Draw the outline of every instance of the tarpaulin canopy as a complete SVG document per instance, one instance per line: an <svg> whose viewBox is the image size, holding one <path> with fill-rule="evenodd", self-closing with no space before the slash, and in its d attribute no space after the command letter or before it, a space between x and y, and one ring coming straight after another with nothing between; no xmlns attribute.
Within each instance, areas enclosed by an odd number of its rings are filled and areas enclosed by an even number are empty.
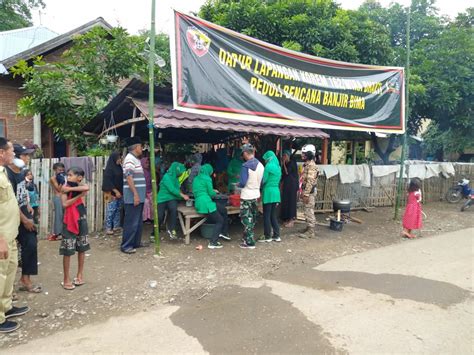
<svg viewBox="0 0 474 355"><path fill-rule="evenodd" d="M178 110L224 118L218 122L235 121L254 123L268 123L277 126L285 126L404 133L404 68L362 65L324 59L289 50L249 37L195 17L175 12L174 34L170 41L171 49L173 81L173 106Z"/></svg>
<svg viewBox="0 0 474 355"><path fill-rule="evenodd" d="M161 133L160 142L177 142L213 143L224 142L233 137L247 133L272 134L287 137L302 137L329 138L328 134L317 128L306 128L276 125L268 123L250 122L245 122L237 120L228 120L223 118L174 110L172 106L172 100L171 87L155 87L154 123L157 133ZM106 134L108 130L114 130L122 138L129 137L133 129L134 134L146 139L148 132L148 85L137 79L131 79L127 85L104 107L101 112L84 127L85 134L99 136ZM113 116L115 125L111 125L111 116Z"/></svg>
<svg viewBox="0 0 474 355"><path fill-rule="evenodd" d="M154 124L157 129L165 129L169 128L184 129L197 129L207 131L211 130L220 131L263 134L269 134L286 137L293 137L297 138L304 137L329 138L329 135L317 128L310 128L286 126L268 123L251 122L238 120L229 120L225 118L200 114L185 112L173 109L172 105L163 105L155 104L154 109ZM132 99L133 104L148 118L148 103L144 100L136 99Z"/></svg>

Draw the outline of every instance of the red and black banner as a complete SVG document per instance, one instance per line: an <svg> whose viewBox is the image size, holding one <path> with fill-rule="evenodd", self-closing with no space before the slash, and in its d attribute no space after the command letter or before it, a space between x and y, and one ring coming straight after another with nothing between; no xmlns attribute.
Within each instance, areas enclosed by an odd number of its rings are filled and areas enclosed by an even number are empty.
<svg viewBox="0 0 474 355"><path fill-rule="evenodd" d="M330 60L299 53L260 41L195 17L175 12L175 34L171 41L171 50L173 73L174 108L179 110L249 121L279 123L286 125L336 129L404 133L404 68L363 65Z"/></svg>

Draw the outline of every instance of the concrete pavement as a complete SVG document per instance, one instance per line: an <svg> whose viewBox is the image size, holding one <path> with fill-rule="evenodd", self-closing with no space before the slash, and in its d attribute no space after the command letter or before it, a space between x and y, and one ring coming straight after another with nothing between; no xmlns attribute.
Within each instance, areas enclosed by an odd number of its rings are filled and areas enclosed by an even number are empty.
<svg viewBox="0 0 474 355"><path fill-rule="evenodd" d="M163 306L151 312L113 318L105 322L63 332L10 349L8 353L43 352L64 352L177 353L323 353L331 352L366 353L436 353L469 354L474 352L473 290L474 228L428 238L424 238L366 252L334 259L315 268L303 264L289 269L277 270L265 279L251 284L237 285L216 289L202 300L193 300L178 306Z"/></svg>

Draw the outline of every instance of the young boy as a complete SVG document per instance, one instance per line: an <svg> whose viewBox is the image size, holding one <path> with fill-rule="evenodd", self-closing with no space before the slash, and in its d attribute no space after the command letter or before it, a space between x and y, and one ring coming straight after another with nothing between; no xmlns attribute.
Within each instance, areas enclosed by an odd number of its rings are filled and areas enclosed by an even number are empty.
<svg viewBox="0 0 474 355"><path fill-rule="evenodd" d="M39 193L38 188L34 181L34 177L32 172L30 172L32 171L28 169L24 171L25 175L26 188L28 192L30 206L33 210L33 219L36 226L39 222L40 211L39 206Z"/></svg>
<svg viewBox="0 0 474 355"><path fill-rule="evenodd" d="M51 241L55 241L61 239L62 228L63 224L63 209L61 199L61 187L65 184L66 180L65 175L65 167L63 163L55 163L53 166L53 171L54 173L49 182L53 189L54 197L53 196L54 212L54 218L53 229L52 234L47 239Z"/></svg>
<svg viewBox="0 0 474 355"><path fill-rule="evenodd" d="M64 209L64 217L62 235L62 239L59 253L63 256L64 279L61 286L66 290L72 290L77 286L85 284L83 276L85 256L85 252L90 249L88 238L88 230L86 209L82 199L88 192L89 186L85 184L81 184L85 174L81 168L73 167L67 171L67 183L63 185L61 199ZM71 256L75 254L76 250L78 253L78 271L76 276L72 282L69 276Z"/></svg>

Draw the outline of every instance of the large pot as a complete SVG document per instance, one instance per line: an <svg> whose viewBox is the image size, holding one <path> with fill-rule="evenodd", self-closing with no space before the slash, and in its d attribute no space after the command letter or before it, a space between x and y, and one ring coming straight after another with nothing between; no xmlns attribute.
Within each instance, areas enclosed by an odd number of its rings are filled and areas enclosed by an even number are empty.
<svg viewBox="0 0 474 355"><path fill-rule="evenodd" d="M339 209L341 212L342 213L349 213L351 208L351 201L349 200L333 200L333 209L336 213Z"/></svg>

